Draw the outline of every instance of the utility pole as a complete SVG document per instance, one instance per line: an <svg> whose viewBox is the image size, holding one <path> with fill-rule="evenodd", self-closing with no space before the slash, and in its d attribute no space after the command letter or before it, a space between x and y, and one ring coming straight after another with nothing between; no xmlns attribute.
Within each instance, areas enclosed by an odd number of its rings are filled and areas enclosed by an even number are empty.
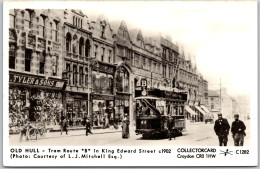
<svg viewBox="0 0 260 169"><path fill-rule="evenodd" d="M220 79L220 114L221 112L222 101L221 94L221 77Z"/></svg>

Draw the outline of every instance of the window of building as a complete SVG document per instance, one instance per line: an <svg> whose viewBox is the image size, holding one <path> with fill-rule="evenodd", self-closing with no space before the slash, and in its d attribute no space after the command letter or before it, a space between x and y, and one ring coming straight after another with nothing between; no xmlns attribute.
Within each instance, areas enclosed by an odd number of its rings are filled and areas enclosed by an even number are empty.
<svg viewBox="0 0 260 169"><path fill-rule="evenodd" d="M153 72L156 72L154 73L159 72L155 69L157 69L157 65L156 62L153 62Z"/></svg>
<svg viewBox="0 0 260 169"><path fill-rule="evenodd" d="M105 25L101 25L101 37L105 38Z"/></svg>
<svg viewBox="0 0 260 169"><path fill-rule="evenodd" d="M214 104L211 104L211 110L214 109Z"/></svg>
<svg viewBox="0 0 260 169"><path fill-rule="evenodd" d="M37 53L38 57L39 59L40 57L39 71L40 74L44 74L45 72L45 53L41 53L39 52Z"/></svg>
<svg viewBox="0 0 260 169"><path fill-rule="evenodd" d="M98 45L95 45L94 49L94 53L95 59L97 57L98 53Z"/></svg>
<svg viewBox="0 0 260 169"><path fill-rule="evenodd" d="M139 67L139 62L140 64L139 59L139 55L135 54L135 59L134 57L135 62L136 63L134 63L136 67Z"/></svg>
<svg viewBox="0 0 260 169"><path fill-rule="evenodd" d="M119 67L118 71L117 69L116 78L116 90L119 92L129 92L129 74L127 70L123 67Z"/></svg>
<svg viewBox="0 0 260 169"><path fill-rule="evenodd" d="M31 13L27 10L25 10L24 15L24 24L25 28L31 28Z"/></svg>
<svg viewBox="0 0 260 169"><path fill-rule="evenodd" d="M159 73L161 73L160 67L160 63L158 63L157 66L157 73L161 74Z"/></svg>
<svg viewBox="0 0 260 169"><path fill-rule="evenodd" d="M166 77L166 65L163 65L163 71L162 69L163 73L162 71L163 77Z"/></svg>
<svg viewBox="0 0 260 169"><path fill-rule="evenodd" d="M57 76L57 72L58 62L57 64L58 60L58 56L52 56L52 74L53 76Z"/></svg>
<svg viewBox="0 0 260 169"><path fill-rule="evenodd" d="M67 33L66 38L66 50L67 52L71 52L71 42L72 38L71 40L71 34L69 33Z"/></svg>
<svg viewBox="0 0 260 169"><path fill-rule="evenodd" d="M10 43L9 46L9 68L11 69L15 69L16 58L15 55L15 48L16 48L15 44Z"/></svg>
<svg viewBox="0 0 260 169"><path fill-rule="evenodd" d="M9 15L9 28L15 28L15 13L14 9L11 9Z"/></svg>
<svg viewBox="0 0 260 169"><path fill-rule="evenodd" d="M52 29L52 36L55 41L58 41L58 22L56 21L54 21Z"/></svg>
<svg viewBox="0 0 260 169"><path fill-rule="evenodd" d="M211 101L214 101L214 99L215 98L211 97Z"/></svg>
<svg viewBox="0 0 260 169"><path fill-rule="evenodd" d="M163 48L163 54L162 52L163 59L166 59L166 50L167 49Z"/></svg>
<svg viewBox="0 0 260 169"><path fill-rule="evenodd" d="M71 84L71 73L70 64L68 62L66 65L66 71L68 72L69 78L68 76L69 80L68 84Z"/></svg>
<svg viewBox="0 0 260 169"><path fill-rule="evenodd" d="M84 85L84 80L83 67L79 67L79 85L82 86Z"/></svg>
<svg viewBox="0 0 260 169"><path fill-rule="evenodd" d="M120 46L118 46L118 55L122 57L124 56L124 48Z"/></svg>
<svg viewBox="0 0 260 169"><path fill-rule="evenodd" d="M111 63L112 63L112 51L110 50L108 50L108 62Z"/></svg>
<svg viewBox="0 0 260 169"><path fill-rule="evenodd" d="M82 56L83 56L84 46L84 40L81 36L79 43L79 55Z"/></svg>
<svg viewBox="0 0 260 169"><path fill-rule="evenodd" d="M26 71L30 72L31 68L31 63L32 51L33 50L27 49L25 51L25 71Z"/></svg>
<svg viewBox="0 0 260 169"><path fill-rule="evenodd" d="M51 21L49 24L49 32L50 30L49 35L50 37L48 38L52 39L53 38L52 35L53 25Z"/></svg>
<svg viewBox="0 0 260 169"><path fill-rule="evenodd" d="M143 69L146 69L145 59L146 58L141 56L141 64Z"/></svg>
<svg viewBox="0 0 260 169"><path fill-rule="evenodd" d="M85 85L87 88L88 84L88 68L85 68Z"/></svg>
<svg viewBox="0 0 260 169"><path fill-rule="evenodd" d="M77 84L77 65L73 65L73 75L72 84L75 85Z"/></svg>
<svg viewBox="0 0 260 169"><path fill-rule="evenodd" d="M45 36L45 17L44 16L40 16L38 20L38 27L39 35L43 37Z"/></svg>
<svg viewBox="0 0 260 169"><path fill-rule="evenodd" d="M151 68L151 61L152 60L148 59L148 66L147 67L149 71L153 70Z"/></svg>
<svg viewBox="0 0 260 169"><path fill-rule="evenodd" d="M76 35L74 35L73 38L72 51L74 54L77 54L77 41L78 39Z"/></svg>
<svg viewBox="0 0 260 169"><path fill-rule="evenodd" d="M102 47L102 50L101 61L104 61L104 56L105 58L104 54L105 56L105 48Z"/></svg>
<svg viewBox="0 0 260 169"><path fill-rule="evenodd" d="M85 57L88 57L89 55L90 47L90 43L88 39L85 41Z"/></svg>
<svg viewBox="0 0 260 169"><path fill-rule="evenodd" d="M126 48L125 50L126 54L126 57L130 59L131 57L131 50Z"/></svg>

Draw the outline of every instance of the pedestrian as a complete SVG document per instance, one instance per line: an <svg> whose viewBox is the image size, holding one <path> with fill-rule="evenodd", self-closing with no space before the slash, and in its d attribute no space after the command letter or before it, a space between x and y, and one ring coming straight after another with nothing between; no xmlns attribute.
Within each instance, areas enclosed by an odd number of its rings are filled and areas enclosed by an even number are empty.
<svg viewBox="0 0 260 169"><path fill-rule="evenodd" d="M234 141L234 146L243 146L245 133L246 127L243 121L239 120L239 116L240 115L236 114L234 116L235 121L233 121L231 129L232 134Z"/></svg>
<svg viewBox="0 0 260 169"><path fill-rule="evenodd" d="M86 135L87 137L89 132L90 133L92 134L91 129L91 123L89 119L89 118L90 117L86 118L86 124L85 122L86 126Z"/></svg>
<svg viewBox="0 0 260 169"><path fill-rule="evenodd" d="M215 122L214 128L215 132L218 137L219 141L219 146L223 146L221 145L227 146L228 138L228 137L230 126L227 120L228 119L222 118L222 114L220 112L218 115L218 118Z"/></svg>
<svg viewBox="0 0 260 169"><path fill-rule="evenodd" d="M61 123L61 134L62 136L62 132L65 131L67 136L68 132L69 120L63 120Z"/></svg>
<svg viewBox="0 0 260 169"><path fill-rule="evenodd" d="M25 140L28 141L29 141L29 130L31 127L30 122L25 122L27 123L21 124L20 137L19 141L22 142L23 136L25 136Z"/></svg>
<svg viewBox="0 0 260 169"><path fill-rule="evenodd" d="M130 136L129 131L129 126L130 122L128 118L128 116L129 115L125 114L122 122L122 138L129 138L129 134Z"/></svg>
<svg viewBox="0 0 260 169"><path fill-rule="evenodd" d="M169 140L173 139L172 138L172 130L174 126L174 120L171 114L168 116L167 122L168 134ZM174 138L175 140L175 135Z"/></svg>

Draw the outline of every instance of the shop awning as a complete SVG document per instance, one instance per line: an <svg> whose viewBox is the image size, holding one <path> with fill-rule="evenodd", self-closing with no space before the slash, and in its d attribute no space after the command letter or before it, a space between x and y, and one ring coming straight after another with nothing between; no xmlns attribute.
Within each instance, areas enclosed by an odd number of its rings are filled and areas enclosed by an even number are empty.
<svg viewBox="0 0 260 169"><path fill-rule="evenodd" d="M206 112L202 110L199 106L196 106L194 107L198 110L204 115L206 114Z"/></svg>
<svg viewBox="0 0 260 169"><path fill-rule="evenodd" d="M187 105L185 105L185 110L192 115L196 115L196 113Z"/></svg>
<svg viewBox="0 0 260 169"><path fill-rule="evenodd" d="M210 113L208 109L206 109L208 108L203 105L199 106L207 113Z"/></svg>

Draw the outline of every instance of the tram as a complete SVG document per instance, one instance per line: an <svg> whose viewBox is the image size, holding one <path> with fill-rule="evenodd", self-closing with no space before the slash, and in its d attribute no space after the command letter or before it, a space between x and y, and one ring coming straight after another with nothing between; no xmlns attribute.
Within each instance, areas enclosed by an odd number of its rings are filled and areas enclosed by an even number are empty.
<svg viewBox="0 0 260 169"><path fill-rule="evenodd" d="M173 132L174 136L182 136L182 131L186 130L185 113L184 109L184 105L187 100L187 93L183 92L178 92L161 90L157 89L150 89L145 92L141 91L135 91L136 97L135 96L136 106L136 134L142 134L144 139L160 139L168 137L167 119L170 114L174 119L174 123Z"/></svg>

